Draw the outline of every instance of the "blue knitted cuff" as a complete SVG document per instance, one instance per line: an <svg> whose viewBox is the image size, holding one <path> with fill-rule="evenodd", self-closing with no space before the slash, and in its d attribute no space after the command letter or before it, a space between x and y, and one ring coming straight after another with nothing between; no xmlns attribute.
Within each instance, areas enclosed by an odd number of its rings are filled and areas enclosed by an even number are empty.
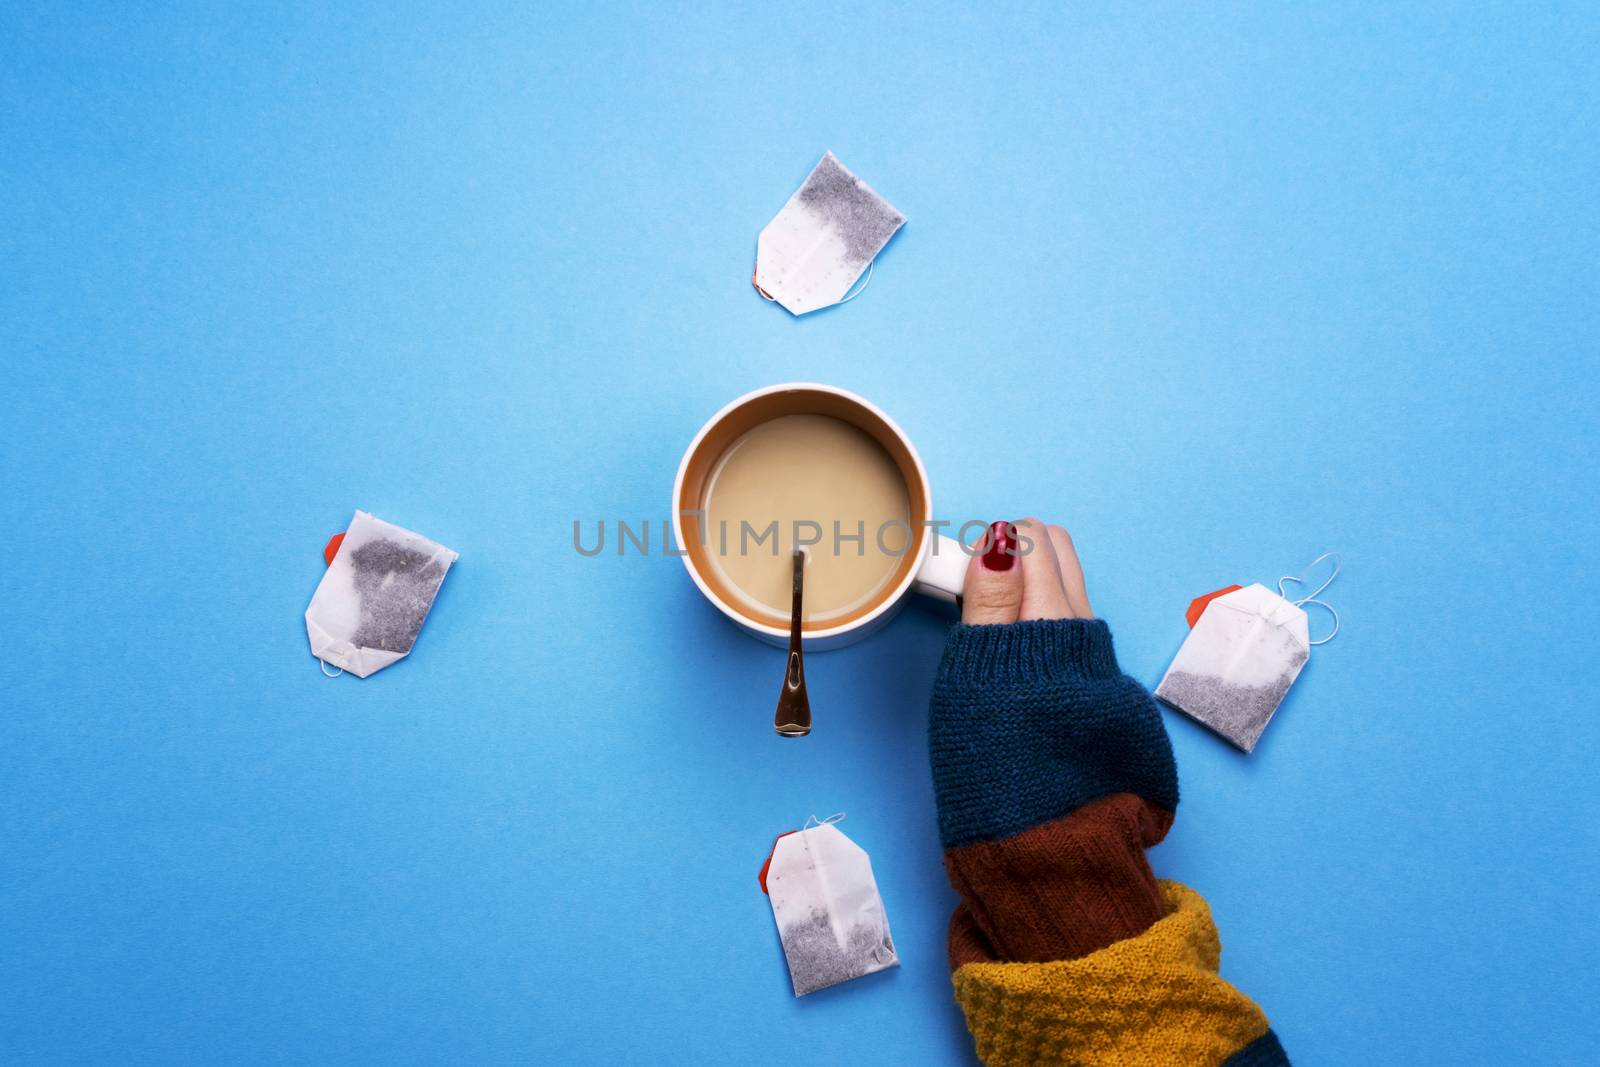
<svg viewBox="0 0 1600 1067"><path fill-rule="evenodd" d="M1007 625L957 625L951 632L941 667L940 680L965 685L982 685L997 681L1004 683L1029 683L1044 679L1115 679L1121 675L1115 655L1109 629L1102 619L1083 620L1040 620Z"/></svg>
<svg viewBox="0 0 1600 1067"><path fill-rule="evenodd" d="M930 752L942 842L948 848L1007 837L1068 814L1089 801L1118 792L1133 792L1165 810L1175 810L1178 799L1176 767L1164 724L1147 690L1119 670L1108 626L1097 620L1042 620L992 626L956 626L948 640L930 707Z"/></svg>

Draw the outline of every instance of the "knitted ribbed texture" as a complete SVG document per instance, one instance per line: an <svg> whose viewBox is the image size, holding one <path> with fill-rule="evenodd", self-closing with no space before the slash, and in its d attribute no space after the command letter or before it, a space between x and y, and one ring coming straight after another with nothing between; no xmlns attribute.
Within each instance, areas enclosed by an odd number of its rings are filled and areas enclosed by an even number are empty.
<svg viewBox="0 0 1600 1067"><path fill-rule="evenodd" d="M1268 1033L1268 1022L1258 1007L1217 975L1221 944L1206 904L1195 892L1173 882L1160 883L1170 913L1143 933L1078 959L1046 963L975 963L962 966L954 975L955 992L984 1063L990 1067L1033 1067L1044 1064L1114 1064L1123 1067L1210 1067L1288 1063L1279 1047L1277 1060L1230 1060Z"/></svg>
<svg viewBox="0 0 1600 1067"><path fill-rule="evenodd" d="M1168 911L1144 851L1164 837L1173 817L1130 793L1118 793L1088 803L1068 817L1052 821L997 842L983 842L946 851L946 874L964 902L951 924L949 952L952 970L967 962L1038 962L1075 958L1144 932Z"/></svg>
<svg viewBox="0 0 1600 1067"><path fill-rule="evenodd" d="M930 753L942 840L946 848L999 839L1066 815L1087 802L1116 793L1133 793L1168 813L1176 809L1178 794L1175 761L1160 715L1146 689L1118 669L1109 630L1102 620L1039 620L999 626L956 626L948 642L931 700Z"/></svg>

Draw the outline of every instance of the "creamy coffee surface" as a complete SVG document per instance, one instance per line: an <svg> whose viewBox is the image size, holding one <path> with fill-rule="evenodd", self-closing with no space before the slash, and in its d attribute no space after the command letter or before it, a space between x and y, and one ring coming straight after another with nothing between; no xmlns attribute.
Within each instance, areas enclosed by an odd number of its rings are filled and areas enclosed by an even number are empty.
<svg viewBox="0 0 1600 1067"><path fill-rule="evenodd" d="M839 419L821 415L787 415L765 422L736 439L717 461L708 478L702 502L705 541L713 567L744 603L734 605L787 619L791 609L792 573L791 553L796 544L820 538L806 549L804 620L824 624L870 603L890 582L911 541L909 496L899 469L881 445L864 431Z"/></svg>

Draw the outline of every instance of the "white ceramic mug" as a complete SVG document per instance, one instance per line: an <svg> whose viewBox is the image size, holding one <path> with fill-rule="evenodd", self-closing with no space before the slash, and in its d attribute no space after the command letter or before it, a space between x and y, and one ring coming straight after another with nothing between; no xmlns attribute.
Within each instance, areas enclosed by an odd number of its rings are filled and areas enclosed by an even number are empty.
<svg viewBox="0 0 1600 1067"><path fill-rule="evenodd" d="M927 473L911 440L886 413L862 397L837 387L812 383L788 383L757 389L732 401L708 420L690 443L678 467L673 492L673 528L681 558L698 588L721 612L747 632L769 643L786 646L789 634L787 620L759 617L738 604L714 569L698 528L686 536L685 517L699 515L707 477L728 446L751 428L781 416L803 413L836 417L864 431L883 447L904 477L910 502L912 543L900 560L891 582L877 596L846 616L819 624L805 623L802 634L807 650L841 647L869 634L891 619L913 590L952 603L961 592L969 557L956 539L938 533L927 523L934 517Z"/></svg>

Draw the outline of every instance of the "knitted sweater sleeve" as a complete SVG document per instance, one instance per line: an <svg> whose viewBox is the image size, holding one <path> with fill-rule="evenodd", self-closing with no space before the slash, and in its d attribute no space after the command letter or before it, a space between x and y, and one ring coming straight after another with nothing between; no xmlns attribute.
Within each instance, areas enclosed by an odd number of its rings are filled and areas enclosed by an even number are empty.
<svg viewBox="0 0 1600 1067"><path fill-rule="evenodd" d="M1230 1067L1262 1067L1288 1062L1261 1009L1216 975L1221 946L1204 901L1190 889L1155 879L1144 851L1166 836L1178 801L1176 766L1163 722L1148 692L1118 668L1109 630L1102 620L1043 620L996 626L956 626L946 648L931 701L930 752L946 870L961 900L950 925L949 954L956 994L984 1062L993 1065L1056 1063L1226 1064Z"/></svg>

